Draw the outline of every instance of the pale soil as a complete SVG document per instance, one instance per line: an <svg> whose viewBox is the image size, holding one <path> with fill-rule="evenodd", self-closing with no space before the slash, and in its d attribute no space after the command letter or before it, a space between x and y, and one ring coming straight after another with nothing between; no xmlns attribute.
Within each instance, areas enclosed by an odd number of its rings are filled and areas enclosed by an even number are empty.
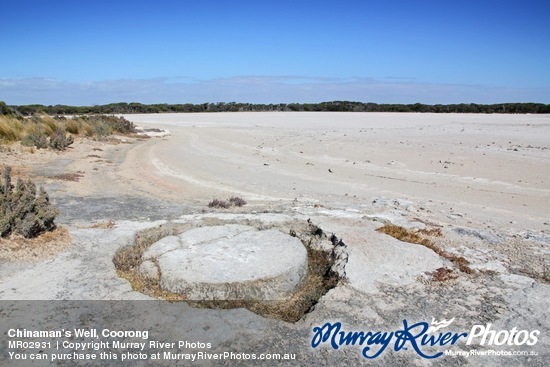
<svg viewBox="0 0 550 367"><path fill-rule="evenodd" d="M124 116L140 126L168 129L172 136L147 139L120 137L101 142L80 138L66 151L38 150L33 152L16 144L0 149L0 162L14 167L14 177L31 177L47 188L53 200L66 208L63 220L71 222L83 220L80 226L93 225L95 221L140 218L170 219L165 216L177 216L178 206L182 206L181 215L205 210L209 200L240 196L249 202L243 211L267 211L303 208L351 210L374 216L391 206L406 212L420 223L443 226L461 226L508 236L518 241L528 238L547 239L550 224L550 115L509 115L358 113L218 113L213 114L161 114ZM525 259L515 246L510 246L513 257ZM118 213L113 207L128 208ZM154 205L157 199L162 200L162 205ZM94 213L85 215L96 206Z"/></svg>
<svg viewBox="0 0 550 367"><path fill-rule="evenodd" d="M71 243L71 238L69 232L66 227L62 227L54 229L54 231L45 233L33 239L28 239L18 236L13 235L8 238L0 238L0 261L11 261L34 262L41 261L52 257L69 247Z"/></svg>
<svg viewBox="0 0 550 367"><path fill-rule="evenodd" d="M151 140L131 150L117 177L139 190L178 201L199 200L235 195L261 202L296 200L330 206L337 203L353 208L371 202L374 195L431 201L441 210L460 212L487 222L498 221L497 226L507 226L511 222L541 229L549 218L550 196L550 115L524 115L394 114L388 113L224 113L206 114L126 115L136 123L170 129L172 136L161 143Z"/></svg>
<svg viewBox="0 0 550 367"><path fill-rule="evenodd" d="M494 115L355 113L219 113L202 114L126 115L128 119L144 127L168 129L172 135L140 141L124 138L125 142L96 142L79 139L67 152L40 151L16 155L17 147L0 151L0 161L44 185L63 213L59 224L68 224L74 244L50 260L29 266L0 262L0 299L136 300L148 298L132 290L127 282L118 278L111 259L118 248L129 243L137 230L161 224L152 220L180 218L187 222L202 214L245 221L262 213L280 213L299 220L310 220L328 234L335 234L348 246L347 279L321 299L314 309L295 325L261 318L248 312L189 309L183 306L186 317L159 316L151 321L157 329L176 338L192 335L221 349L242 347L251 351L296 351L304 365L355 365L366 362L358 348L312 350L309 346L312 326L331 320L342 320L348 330L396 330L405 318L414 321L457 317L452 329L469 331L472 325L491 323L496 330L517 328L542 331L539 343L529 350L537 350L539 357L443 357L432 362L419 359L412 351L386 352L376 365L493 366L544 366L550 349L548 312L550 296L550 119L550 115ZM374 230L383 223L392 223L411 228L441 228L442 236L431 239L446 252L466 257L475 273L456 273L457 279L435 283L429 274L439 265L453 265L417 245L402 243ZM250 203L242 208L215 211L207 207L209 200L240 196ZM112 314L113 320L136 321L121 312ZM76 177L79 181L62 181L59 177ZM50 328L57 328L60 322L51 322Z"/></svg>

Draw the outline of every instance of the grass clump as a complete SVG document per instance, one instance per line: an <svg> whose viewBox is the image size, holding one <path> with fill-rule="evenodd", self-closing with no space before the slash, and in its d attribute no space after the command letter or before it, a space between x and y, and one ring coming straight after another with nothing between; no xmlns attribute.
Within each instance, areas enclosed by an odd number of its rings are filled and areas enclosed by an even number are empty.
<svg viewBox="0 0 550 367"><path fill-rule="evenodd" d="M65 125L65 130L69 133L74 135L78 135L80 131L80 125L73 119L71 119L67 121Z"/></svg>
<svg viewBox="0 0 550 367"><path fill-rule="evenodd" d="M42 187L37 191L35 184L30 180L24 181L19 178L15 186L11 181L11 167L8 166L4 168L0 182L0 237L5 237L11 234L21 235L26 238L33 238L45 232L51 231L56 228L54 221L58 211L50 202L47 194Z"/></svg>
<svg viewBox="0 0 550 367"><path fill-rule="evenodd" d="M473 273L473 271L469 266L469 261L463 257L446 252L429 239L421 236L417 232L403 227L391 224L387 224L377 229L380 232L391 236L401 241L421 245L430 249L440 256L452 262L461 272L469 274ZM424 230L424 232L435 236L439 236L442 234L440 230L429 231ZM442 273L436 277L451 279Z"/></svg>
<svg viewBox="0 0 550 367"><path fill-rule="evenodd" d="M0 115L0 141L7 144L19 141L25 146L34 147L40 149L51 147L52 149L65 150L74 140L74 136L83 136L100 140L104 139L110 135L115 134L131 135L136 133L135 125L131 122L121 117L103 115L83 116L70 118L60 117L53 117L46 115L39 115L28 118L23 118L19 116L7 115Z"/></svg>
<svg viewBox="0 0 550 367"><path fill-rule="evenodd" d="M23 135L24 127L23 123L18 119L13 117L5 116L0 116L0 140L1 140L7 143L13 142L17 141L21 139Z"/></svg>
<svg viewBox="0 0 550 367"><path fill-rule="evenodd" d="M77 172L64 173L51 176L49 176L50 178L64 181L68 181L77 182L84 176L82 171L75 171Z"/></svg>

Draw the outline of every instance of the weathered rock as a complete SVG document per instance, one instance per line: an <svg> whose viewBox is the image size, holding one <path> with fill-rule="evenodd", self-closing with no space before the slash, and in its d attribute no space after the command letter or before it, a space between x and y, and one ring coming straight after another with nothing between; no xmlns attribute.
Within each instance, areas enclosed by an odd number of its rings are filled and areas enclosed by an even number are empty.
<svg viewBox="0 0 550 367"><path fill-rule="evenodd" d="M143 256L145 260L155 258L160 269L161 276L160 281L162 289L185 295L189 300L217 300L240 299L273 300L289 295L307 277L307 252L300 240L277 230L259 230L254 227L232 224L222 226L200 227L187 231L178 236L166 237L150 246Z"/></svg>
<svg viewBox="0 0 550 367"><path fill-rule="evenodd" d="M149 279L154 280L158 280L159 278L159 270L157 266L154 262L150 260L145 260L147 261L143 261L139 268L139 273Z"/></svg>
<svg viewBox="0 0 550 367"><path fill-rule="evenodd" d="M457 233L462 236L469 236L474 237L487 242L491 244L497 244L501 241L498 236L491 232L486 230L480 230L468 228L458 227L453 230Z"/></svg>

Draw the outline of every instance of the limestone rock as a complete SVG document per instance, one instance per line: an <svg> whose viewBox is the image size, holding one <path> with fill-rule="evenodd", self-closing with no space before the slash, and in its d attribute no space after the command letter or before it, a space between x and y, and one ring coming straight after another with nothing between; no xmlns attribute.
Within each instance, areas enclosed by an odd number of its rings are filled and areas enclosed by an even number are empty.
<svg viewBox="0 0 550 367"><path fill-rule="evenodd" d="M160 282L163 289L184 295L191 300L216 300L239 299L272 300L289 295L307 277L307 252L300 240L277 230L260 230L250 226L230 224L226 225L194 228L179 235L166 237L155 243L144 253L144 259L156 258L161 274Z"/></svg>

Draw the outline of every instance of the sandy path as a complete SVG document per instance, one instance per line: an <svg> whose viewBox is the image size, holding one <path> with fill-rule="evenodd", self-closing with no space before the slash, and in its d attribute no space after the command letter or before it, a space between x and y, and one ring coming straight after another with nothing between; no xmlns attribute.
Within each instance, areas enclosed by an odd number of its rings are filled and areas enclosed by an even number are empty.
<svg viewBox="0 0 550 367"><path fill-rule="evenodd" d="M370 202L373 196L403 197L413 200L432 200L446 209L490 216L499 215L503 220L540 222L548 219L550 193L550 115L490 115L355 113L219 113L204 114L126 115L128 119L140 125L170 129L172 136L161 141L155 139L132 149L121 169L120 179L133 185L139 190L178 201L199 201L238 195L254 201L294 200L332 205L355 206Z"/></svg>

